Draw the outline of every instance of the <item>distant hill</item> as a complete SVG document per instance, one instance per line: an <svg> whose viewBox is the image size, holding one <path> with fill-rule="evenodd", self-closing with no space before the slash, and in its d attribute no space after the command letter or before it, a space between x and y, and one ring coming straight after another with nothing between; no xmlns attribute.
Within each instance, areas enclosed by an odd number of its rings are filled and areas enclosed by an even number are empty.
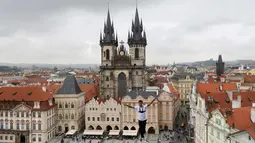
<svg viewBox="0 0 255 143"><path fill-rule="evenodd" d="M42 68L55 68L53 67L62 68L70 68L68 67L75 68L96 68L100 66L97 64L45 64L29 63L0 63L0 66L15 66L25 68L31 68L32 66L36 66Z"/></svg>
<svg viewBox="0 0 255 143"><path fill-rule="evenodd" d="M237 60L235 61L224 61L227 66L232 66L247 65L255 65L255 60ZM184 64L192 66L215 66L215 65L217 61L212 59L208 60L202 61L191 62L186 63L181 63Z"/></svg>

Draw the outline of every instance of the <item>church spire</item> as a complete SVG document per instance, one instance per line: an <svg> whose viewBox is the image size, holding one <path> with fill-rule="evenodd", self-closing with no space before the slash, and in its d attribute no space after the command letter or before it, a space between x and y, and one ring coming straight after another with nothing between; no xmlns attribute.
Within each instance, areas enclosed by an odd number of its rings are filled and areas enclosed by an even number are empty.
<svg viewBox="0 0 255 143"><path fill-rule="evenodd" d="M139 15L137 5L136 8L135 17L133 21L132 19L131 34L132 35L129 39L128 37L129 41L128 39L128 44L140 44L147 45L146 38L146 36L144 37L143 23L142 20L139 19Z"/></svg>
<svg viewBox="0 0 255 143"><path fill-rule="evenodd" d="M216 63L216 72L219 77L221 75L224 74L224 66L225 64L222 59L222 55L219 55L218 57L218 61Z"/></svg>
<svg viewBox="0 0 255 143"><path fill-rule="evenodd" d="M104 33L102 39L100 37L100 43L101 47L103 45L113 45L117 46L118 45L117 38L115 36L114 29L114 25L112 20L111 19L110 11L109 6L109 2L108 5L108 9L107 18L105 22L104 23Z"/></svg>

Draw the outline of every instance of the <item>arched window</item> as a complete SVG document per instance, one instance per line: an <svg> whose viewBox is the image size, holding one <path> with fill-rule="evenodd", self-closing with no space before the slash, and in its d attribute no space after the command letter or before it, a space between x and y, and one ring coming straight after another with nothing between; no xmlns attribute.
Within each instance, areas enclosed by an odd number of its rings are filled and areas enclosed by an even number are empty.
<svg viewBox="0 0 255 143"><path fill-rule="evenodd" d="M71 117L71 119L74 119L74 114L72 114Z"/></svg>
<svg viewBox="0 0 255 143"><path fill-rule="evenodd" d="M136 71L136 75L138 75L138 71Z"/></svg>
<svg viewBox="0 0 255 143"><path fill-rule="evenodd" d="M68 104L66 102L65 107L66 108L68 108Z"/></svg>
<svg viewBox="0 0 255 143"><path fill-rule="evenodd" d="M62 104L60 102L59 104L59 108L62 108Z"/></svg>
<svg viewBox="0 0 255 143"><path fill-rule="evenodd" d="M71 107L72 108L74 108L74 104L72 102Z"/></svg>
<svg viewBox="0 0 255 143"><path fill-rule="evenodd" d="M62 115L60 113L59 115L59 119L62 119Z"/></svg>
<svg viewBox="0 0 255 143"><path fill-rule="evenodd" d="M139 49L137 48L135 48L135 59L139 59Z"/></svg>
<svg viewBox="0 0 255 143"><path fill-rule="evenodd" d="M101 115L101 121L105 121L106 116L103 112Z"/></svg>
<svg viewBox="0 0 255 143"><path fill-rule="evenodd" d="M107 81L109 81L109 77L107 75L106 80Z"/></svg>
<svg viewBox="0 0 255 143"><path fill-rule="evenodd" d="M68 119L68 115L66 114L65 118Z"/></svg>
<svg viewBox="0 0 255 143"><path fill-rule="evenodd" d="M106 60L109 60L110 58L110 52L108 48L106 51Z"/></svg>

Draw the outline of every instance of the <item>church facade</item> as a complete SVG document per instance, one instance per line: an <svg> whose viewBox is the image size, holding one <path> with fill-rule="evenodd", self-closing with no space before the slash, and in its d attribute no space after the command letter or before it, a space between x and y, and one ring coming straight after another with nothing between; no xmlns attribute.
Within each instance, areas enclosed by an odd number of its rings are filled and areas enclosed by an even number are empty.
<svg viewBox="0 0 255 143"><path fill-rule="evenodd" d="M132 22L132 29L128 33L128 39L127 43L129 47L129 51L124 45L124 42L120 42L120 45L119 45L117 33L115 33L113 21L111 21L109 9L108 12L107 19L104 25L104 29L103 33L104 34L100 33L101 59L100 74L101 79L100 80L100 98L122 98L127 92L127 90L144 90L147 84L146 73L146 49L147 41L146 34L143 28L143 23L139 18L138 9L136 9L135 18Z"/></svg>

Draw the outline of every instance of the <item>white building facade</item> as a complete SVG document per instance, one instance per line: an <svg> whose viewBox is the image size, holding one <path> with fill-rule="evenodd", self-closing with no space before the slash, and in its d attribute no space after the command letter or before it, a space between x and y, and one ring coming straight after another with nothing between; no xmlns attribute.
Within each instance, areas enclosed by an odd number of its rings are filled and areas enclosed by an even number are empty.
<svg viewBox="0 0 255 143"><path fill-rule="evenodd" d="M120 101L112 98L106 100L98 99L92 99L86 103L85 108L85 129L88 130L119 130L122 128L121 123L121 106Z"/></svg>
<svg viewBox="0 0 255 143"><path fill-rule="evenodd" d="M68 76L64 81L63 85L57 92L54 96L55 101L57 105L57 126L56 124L57 129L57 133L65 133L69 131L70 130L74 130L79 131L84 129L85 125L84 115L85 113L85 93L81 91L81 90L74 76Z"/></svg>
<svg viewBox="0 0 255 143"><path fill-rule="evenodd" d="M4 95L6 99L10 99L9 95L10 96L14 96L12 101L3 101L0 99L1 108L0 109L0 142L7 143L18 143L22 142L29 143L36 143L49 141L53 137L55 136L55 118L56 106L52 99L52 95L44 91L40 88L35 88L31 89L26 87L9 87L10 91L6 88L1 88L0 91ZM21 100L25 93L29 95L28 99ZM7 93L12 92L12 95ZM30 90L31 92L26 93ZM33 94L33 92L36 93L38 94Z"/></svg>

